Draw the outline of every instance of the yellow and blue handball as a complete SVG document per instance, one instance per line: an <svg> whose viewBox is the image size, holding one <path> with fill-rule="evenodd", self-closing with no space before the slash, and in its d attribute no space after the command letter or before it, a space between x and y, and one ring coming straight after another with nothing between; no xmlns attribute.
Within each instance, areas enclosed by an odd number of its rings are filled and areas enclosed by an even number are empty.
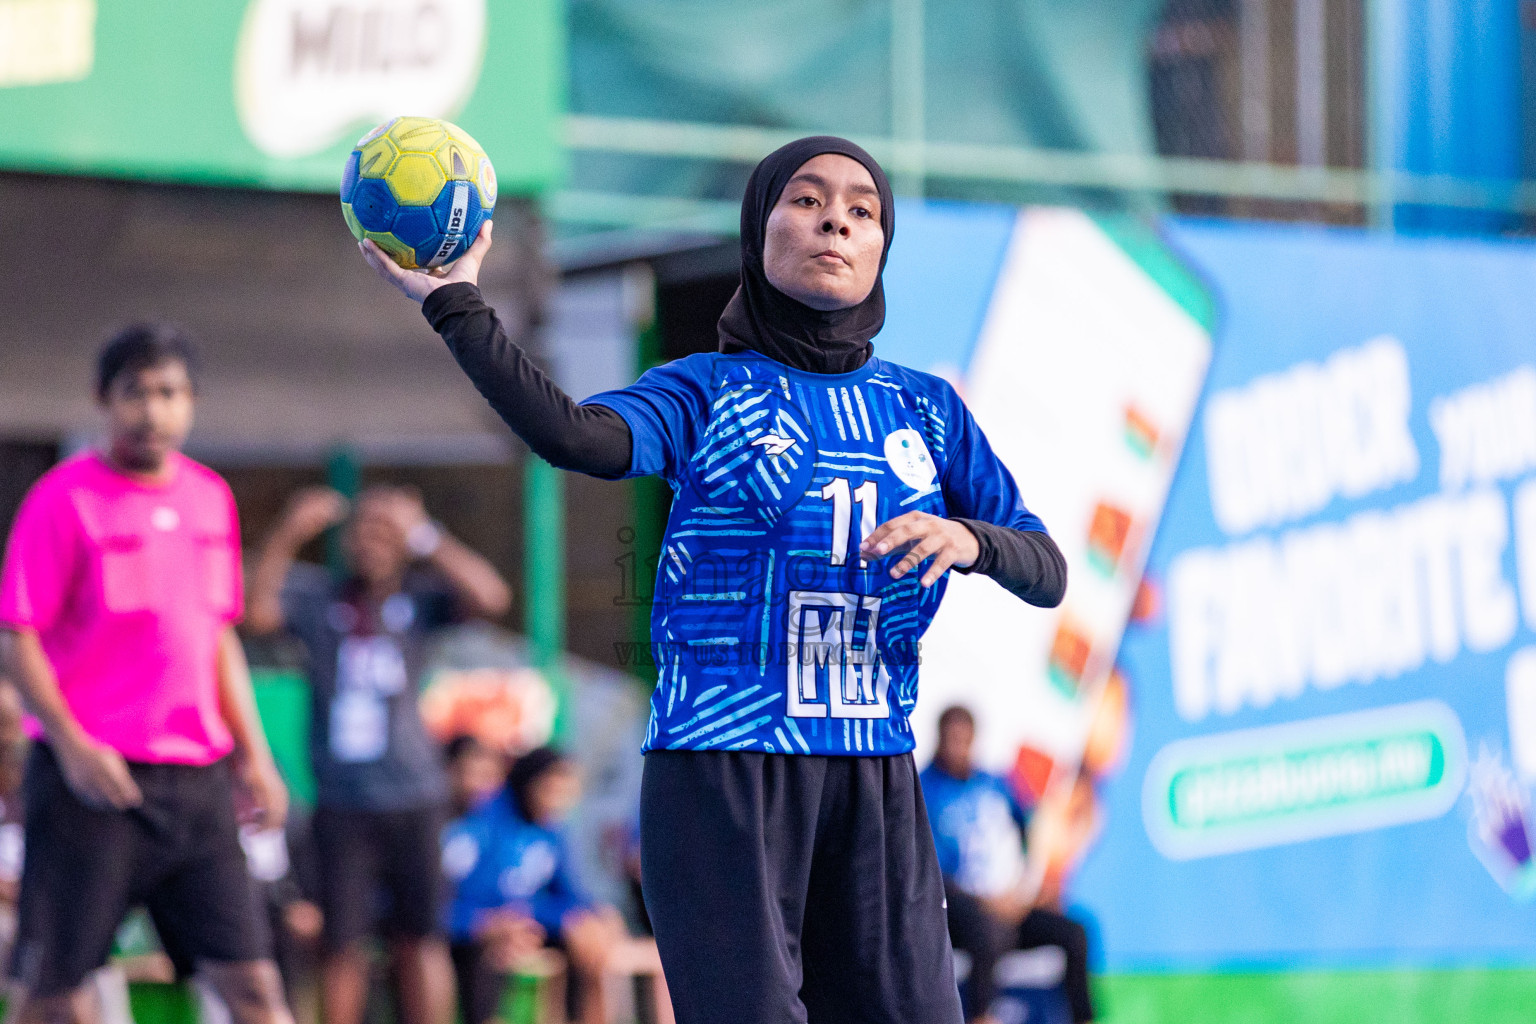
<svg viewBox="0 0 1536 1024"><path fill-rule="evenodd" d="M343 172L340 194L344 218L356 239L370 239L405 269L441 267L459 258L477 236L484 221L492 217L497 191L494 169L482 148L466 131L447 121L422 117L397 117L363 136L349 156Z"/></svg>

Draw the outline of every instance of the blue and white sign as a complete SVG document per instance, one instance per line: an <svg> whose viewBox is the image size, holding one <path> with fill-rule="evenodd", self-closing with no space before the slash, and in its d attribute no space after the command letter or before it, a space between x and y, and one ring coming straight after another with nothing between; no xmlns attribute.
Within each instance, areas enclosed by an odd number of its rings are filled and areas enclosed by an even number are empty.
<svg viewBox="0 0 1536 1024"><path fill-rule="evenodd" d="M1103 832L1072 890L1099 918L1110 970L1201 970L1219 967L1536 964L1530 796L1536 777L1536 245L1383 237L1353 231L1174 221L1167 239L1209 283L1221 310L1208 378L1149 556L1147 574L1163 596L1157 615L1127 630L1118 655L1135 705L1135 734L1124 769L1107 787Z"/></svg>

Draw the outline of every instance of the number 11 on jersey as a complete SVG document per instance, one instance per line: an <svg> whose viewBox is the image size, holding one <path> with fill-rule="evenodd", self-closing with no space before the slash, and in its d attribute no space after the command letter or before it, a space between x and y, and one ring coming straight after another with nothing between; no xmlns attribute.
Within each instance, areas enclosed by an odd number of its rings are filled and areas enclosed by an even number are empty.
<svg viewBox="0 0 1536 1024"><path fill-rule="evenodd" d="M877 526L878 486L874 480L867 480L856 489L852 489L848 478L838 477L825 484L820 493L822 498L833 503L832 543L830 558L830 565L839 566L847 563L852 505L857 504L860 509L860 546ZM860 569L867 566L866 559L859 558Z"/></svg>
<svg viewBox="0 0 1536 1024"><path fill-rule="evenodd" d="M888 719L889 675L881 664L877 644L880 597L840 592L794 591L789 594L788 631L796 656L788 667L786 713L792 717L823 717L857 719ZM849 478L838 477L821 488L821 497L832 502L833 512L830 564L837 567L847 563L854 505L859 507L859 545L877 526L878 484L870 479L853 489ZM860 569L867 566L866 559L859 558Z"/></svg>

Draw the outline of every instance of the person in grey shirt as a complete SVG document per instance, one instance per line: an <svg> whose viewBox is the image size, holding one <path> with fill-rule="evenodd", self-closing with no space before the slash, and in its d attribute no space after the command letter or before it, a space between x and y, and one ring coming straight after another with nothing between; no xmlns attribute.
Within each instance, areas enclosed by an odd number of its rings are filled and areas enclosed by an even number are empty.
<svg viewBox="0 0 1536 1024"><path fill-rule="evenodd" d="M382 927L399 981L402 1024L449 1024L453 1014L453 976L441 920L440 837L448 792L441 752L422 722L417 703L428 641L434 631L466 617L500 618L510 607L510 587L490 564L428 517L419 495L403 488L378 486L364 491L351 509L341 494L328 488L309 488L295 493L251 572L245 624L256 635L286 630L305 645L312 691L311 750L317 788L314 833L320 871L320 904L324 916L322 993L327 1024L362 1024L369 976L367 940ZM297 552L327 529L343 522L347 575L338 579L322 567L296 561Z"/></svg>

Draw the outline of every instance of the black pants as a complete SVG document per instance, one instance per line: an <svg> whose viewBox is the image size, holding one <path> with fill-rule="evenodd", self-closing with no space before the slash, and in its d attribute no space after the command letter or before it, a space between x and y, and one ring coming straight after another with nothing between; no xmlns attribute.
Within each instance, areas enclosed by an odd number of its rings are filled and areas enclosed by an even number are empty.
<svg viewBox="0 0 1536 1024"><path fill-rule="evenodd" d="M100 809L84 804L69 787L49 745L40 742L32 748L26 775L26 852L18 907L19 927L11 974L36 997L49 997L76 990L91 972L105 965L118 924L133 905L144 904L179 975L189 974L200 961L243 962L270 958L271 944L259 896L239 842L231 773L226 760L205 766L129 763L129 769L144 798L141 805L129 810Z"/></svg>
<svg viewBox="0 0 1536 1024"><path fill-rule="evenodd" d="M960 1024L961 1014L945 918L943 884L911 755L861 758L728 752L658 751L646 755L641 806L641 860L644 894L679 1024Z"/></svg>
<svg viewBox="0 0 1536 1024"><path fill-rule="evenodd" d="M475 939L450 944L450 954L455 974L460 1018L464 1024L487 1024L497 1018L503 989L507 982L506 976L493 969L485 960L483 944Z"/></svg>
<svg viewBox="0 0 1536 1024"><path fill-rule="evenodd" d="M966 985L966 1003L973 1017L985 1013L997 994L994 972L999 958L1009 950L1054 946L1061 948L1067 957L1064 984L1075 1023L1091 1021L1094 1016L1088 982L1088 938L1084 927L1066 916L1047 910L1033 909L1017 927L994 916L978 898L958 888L951 879L945 879L949 927L953 946L968 953L973 964Z"/></svg>
<svg viewBox="0 0 1536 1024"><path fill-rule="evenodd" d="M440 935L442 927L440 916L445 883L441 870L440 841L444 814L436 806L400 811L373 811L321 806L315 811L312 824L320 876L320 903L324 919L324 946L327 953L337 953L376 932L375 924L390 939L414 939Z"/></svg>

